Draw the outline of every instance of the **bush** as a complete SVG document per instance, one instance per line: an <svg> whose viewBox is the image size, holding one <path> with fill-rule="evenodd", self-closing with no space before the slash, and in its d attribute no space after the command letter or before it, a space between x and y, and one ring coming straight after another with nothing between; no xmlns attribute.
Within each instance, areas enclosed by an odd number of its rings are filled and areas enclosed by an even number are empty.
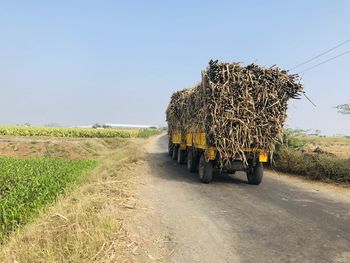
<svg viewBox="0 0 350 263"><path fill-rule="evenodd" d="M279 147L282 146L286 146L293 149L300 149L304 147L306 143L302 138L303 134L304 135L306 134L302 131L289 129L285 129L283 134L282 139L278 144L277 146Z"/></svg>
<svg viewBox="0 0 350 263"><path fill-rule="evenodd" d="M350 183L350 159L341 159L335 156L323 153L310 153L299 151L285 146L281 146L274 156L274 161L273 166L279 171L292 173L316 180L332 181L342 183Z"/></svg>
<svg viewBox="0 0 350 263"><path fill-rule="evenodd" d="M315 180L331 181L341 183L350 183L350 159L342 159L330 153L326 152L319 148L317 148L312 152L305 151L305 147L307 144L307 140L305 131L286 129L281 139L276 146L276 151L274 152L273 159L271 166L279 171L291 173Z"/></svg>

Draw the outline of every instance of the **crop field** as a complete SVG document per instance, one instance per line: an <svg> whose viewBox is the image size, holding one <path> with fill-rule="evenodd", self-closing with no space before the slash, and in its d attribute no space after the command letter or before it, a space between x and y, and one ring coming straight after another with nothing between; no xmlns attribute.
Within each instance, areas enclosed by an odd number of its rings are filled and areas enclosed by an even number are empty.
<svg viewBox="0 0 350 263"><path fill-rule="evenodd" d="M88 160L73 160L57 158L28 158L24 159L5 157L0 157L0 241L4 240L8 234L15 230L19 226L24 224L31 220L46 205L54 202L57 197L60 193L64 192L67 187L78 181L84 171L91 169L96 165L96 161Z"/></svg>
<svg viewBox="0 0 350 263"><path fill-rule="evenodd" d="M85 171L90 170L99 164L101 155L120 148L131 138L146 138L162 132L158 129L112 129L56 128L12 126L0 126L0 150L0 244L4 242L14 231L34 219L48 205L54 203L58 196L63 193L82 178Z"/></svg>
<svg viewBox="0 0 350 263"><path fill-rule="evenodd" d="M94 138L126 138L139 137L143 138L160 133L160 129L105 129L83 128L60 128L38 127L14 126L0 126L0 135L7 136L37 136L60 137L71 137Z"/></svg>

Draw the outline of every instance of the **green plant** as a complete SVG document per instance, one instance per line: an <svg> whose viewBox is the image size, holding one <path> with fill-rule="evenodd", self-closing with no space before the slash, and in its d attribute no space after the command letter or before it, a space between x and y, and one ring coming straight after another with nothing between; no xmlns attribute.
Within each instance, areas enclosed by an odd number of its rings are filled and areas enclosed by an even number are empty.
<svg viewBox="0 0 350 263"><path fill-rule="evenodd" d="M105 129L83 128L59 128L43 127L39 127L9 126L0 126L0 135L11 136L38 136L61 137L75 137L98 138L123 138L140 137L145 138L159 133L161 131L158 129Z"/></svg>
<svg viewBox="0 0 350 263"><path fill-rule="evenodd" d="M147 138L151 136L160 134L162 131L160 129L150 128L148 129L140 129L138 132L137 137L143 138Z"/></svg>
<svg viewBox="0 0 350 263"><path fill-rule="evenodd" d="M285 129L282 136L281 140L277 143L276 148L277 153L282 146L294 149L301 149L305 146L306 142L305 141L302 137L305 135L305 131L301 130L299 130Z"/></svg>
<svg viewBox="0 0 350 263"><path fill-rule="evenodd" d="M27 222L46 205L53 202L60 193L64 192L67 187L78 180L83 171L93 168L96 164L96 161L88 160L70 160L55 158L42 158L20 159L4 157L6 158L0 158L0 240L21 225Z"/></svg>

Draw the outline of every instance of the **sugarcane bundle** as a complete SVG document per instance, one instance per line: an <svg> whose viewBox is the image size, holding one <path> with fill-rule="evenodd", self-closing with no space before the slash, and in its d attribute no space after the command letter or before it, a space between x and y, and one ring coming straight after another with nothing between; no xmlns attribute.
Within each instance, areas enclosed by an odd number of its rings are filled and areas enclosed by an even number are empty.
<svg viewBox="0 0 350 263"><path fill-rule="evenodd" d="M259 149L265 149L272 153L276 142L281 135L286 117L288 99L298 99L303 88L299 81L298 75L291 75L277 67L265 68L252 63L244 67L238 63L224 63L210 60L208 68L202 72L202 81L193 88L175 92L172 96L166 112L169 134L175 131L188 132L200 131L206 133L207 141L210 145L215 146L218 151L221 160L224 160L233 153L241 159L246 160L244 149L250 148Z"/></svg>

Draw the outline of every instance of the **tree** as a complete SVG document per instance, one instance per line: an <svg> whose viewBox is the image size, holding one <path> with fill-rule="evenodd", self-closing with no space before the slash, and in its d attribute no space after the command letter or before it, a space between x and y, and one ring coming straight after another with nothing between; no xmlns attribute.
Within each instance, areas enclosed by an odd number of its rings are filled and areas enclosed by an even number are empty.
<svg viewBox="0 0 350 263"><path fill-rule="evenodd" d="M342 104L335 107L337 108L339 113L344 114L350 114L350 104Z"/></svg>
<svg viewBox="0 0 350 263"><path fill-rule="evenodd" d="M94 128L101 128L102 126L100 124L96 123L91 127Z"/></svg>
<svg viewBox="0 0 350 263"><path fill-rule="evenodd" d="M321 133L321 130L317 129L316 128L315 133L318 137Z"/></svg>

